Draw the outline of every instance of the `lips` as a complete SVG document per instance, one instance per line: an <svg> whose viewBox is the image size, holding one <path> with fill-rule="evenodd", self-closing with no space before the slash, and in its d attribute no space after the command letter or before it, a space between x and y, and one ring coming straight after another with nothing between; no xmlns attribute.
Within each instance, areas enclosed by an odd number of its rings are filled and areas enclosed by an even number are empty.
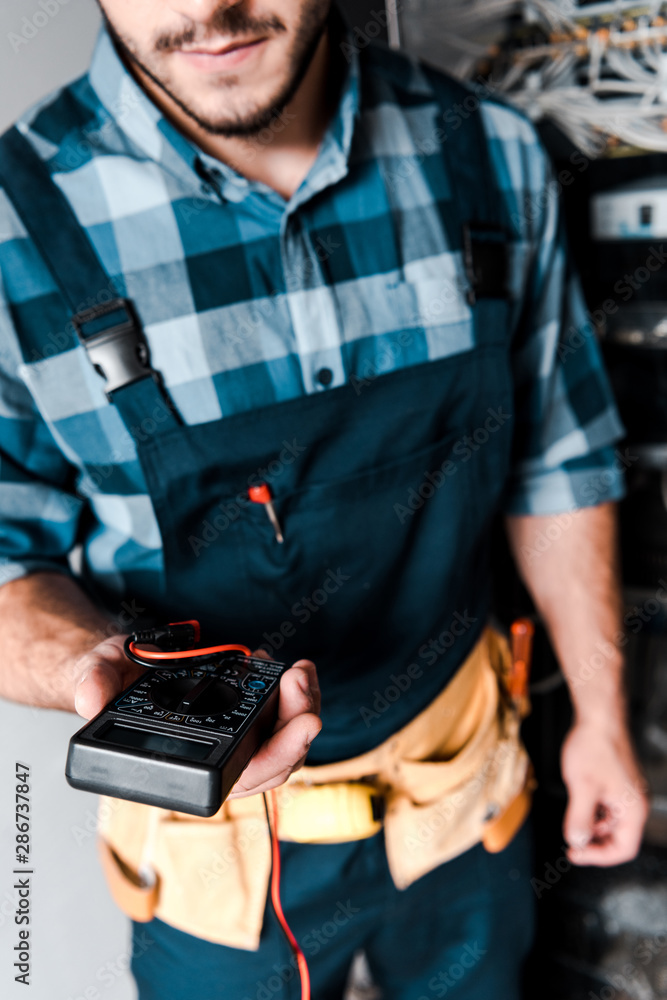
<svg viewBox="0 0 667 1000"><path fill-rule="evenodd" d="M266 38L253 39L233 42L215 49L207 49L199 48L177 50L175 54L185 60L191 67L206 71L215 72L238 66L255 53L261 51Z"/></svg>
<svg viewBox="0 0 667 1000"><path fill-rule="evenodd" d="M265 39L257 38L239 42L238 41L213 49L208 49L200 47L196 48L180 49L185 54L195 54L220 56L248 46L255 45Z"/></svg>

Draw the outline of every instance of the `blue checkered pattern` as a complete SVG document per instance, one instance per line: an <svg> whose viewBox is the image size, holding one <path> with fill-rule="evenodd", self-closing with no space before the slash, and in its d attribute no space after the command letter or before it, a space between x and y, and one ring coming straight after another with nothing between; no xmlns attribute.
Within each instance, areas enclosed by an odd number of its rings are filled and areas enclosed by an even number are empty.
<svg viewBox="0 0 667 1000"><path fill-rule="evenodd" d="M28 111L19 122L69 201L120 294L134 300L151 349L152 359L186 423L213 421L247 409L340 386L353 376L361 378L471 350L475 340L459 252L451 252L435 204L442 199L442 154L434 124L439 110L427 79L416 64L392 54L377 55L368 68L352 55L338 110L308 176L288 203L272 190L202 152L168 123L126 70L102 28L89 73ZM68 554L83 533L87 566L106 588L122 593L132 570L162 572L161 540L132 440L74 334L66 311L49 274L4 193L0 190L0 549L2 582L37 568L68 568ZM513 249L511 283L516 297L511 352L516 388L518 426L507 511L543 515L620 497L623 488L612 445L622 432L576 281L568 271L556 196L549 193L549 168L531 125L513 110L486 100L481 108L495 170L520 236ZM194 168L198 157L210 173L208 182ZM317 376L326 368L334 375L326 387Z"/></svg>

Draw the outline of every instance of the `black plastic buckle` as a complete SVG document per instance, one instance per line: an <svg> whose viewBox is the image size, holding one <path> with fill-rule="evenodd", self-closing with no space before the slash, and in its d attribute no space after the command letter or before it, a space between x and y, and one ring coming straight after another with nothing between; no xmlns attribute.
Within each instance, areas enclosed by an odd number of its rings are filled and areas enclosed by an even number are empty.
<svg viewBox="0 0 667 1000"><path fill-rule="evenodd" d="M159 374L150 366L150 353L141 325L130 300L121 298L78 312L72 319L79 341L83 345L94 368L105 379L105 391L108 398L115 391L133 382L150 375L159 380Z"/></svg>
<svg viewBox="0 0 667 1000"><path fill-rule="evenodd" d="M462 240L463 260L468 286L466 297L471 307L480 298L495 298L506 299L510 297L509 288L509 240L505 231L485 224L466 223L462 227Z"/></svg>

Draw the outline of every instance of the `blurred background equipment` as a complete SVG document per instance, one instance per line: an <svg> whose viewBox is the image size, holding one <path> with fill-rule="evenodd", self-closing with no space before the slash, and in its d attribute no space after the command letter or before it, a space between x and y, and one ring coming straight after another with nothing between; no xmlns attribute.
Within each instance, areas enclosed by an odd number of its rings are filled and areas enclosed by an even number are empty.
<svg viewBox="0 0 667 1000"><path fill-rule="evenodd" d="M546 119L557 124L578 148L593 157L601 154L607 147L622 144L644 150L667 151L667 3L607 2L577 5L569 0L445 0L408 0L400 6L399 37L406 48L464 78L491 72L495 90L507 96L535 121Z"/></svg>
<svg viewBox="0 0 667 1000"><path fill-rule="evenodd" d="M534 122L554 160L554 192L560 198L589 310L589 325L583 334L599 336L628 435L617 455L627 474L628 496L621 506L621 535L631 726L652 790L652 808L642 850L636 862L610 869L575 869L565 858L560 827L566 799L559 766L559 750L572 716L566 688L544 633L538 632L532 689L533 713L524 728L541 784L534 812L537 839L533 883L538 903L538 939L524 995L531 1000L656 1000L667 996L667 3L575 3L570 0L407 0L399 6L397 37L403 47L463 79L484 80L496 94L516 105ZM500 594L496 609L505 622L531 609L526 593L516 579L514 589Z"/></svg>

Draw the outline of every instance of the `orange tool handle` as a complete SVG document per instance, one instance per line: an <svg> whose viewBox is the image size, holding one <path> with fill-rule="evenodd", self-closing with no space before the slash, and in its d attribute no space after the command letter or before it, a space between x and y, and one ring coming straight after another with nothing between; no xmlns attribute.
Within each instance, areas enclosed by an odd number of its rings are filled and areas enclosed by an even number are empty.
<svg viewBox="0 0 667 1000"><path fill-rule="evenodd" d="M527 697L534 633L534 624L529 618L519 618L513 622L510 629L512 665L508 686L510 697L516 703Z"/></svg>

